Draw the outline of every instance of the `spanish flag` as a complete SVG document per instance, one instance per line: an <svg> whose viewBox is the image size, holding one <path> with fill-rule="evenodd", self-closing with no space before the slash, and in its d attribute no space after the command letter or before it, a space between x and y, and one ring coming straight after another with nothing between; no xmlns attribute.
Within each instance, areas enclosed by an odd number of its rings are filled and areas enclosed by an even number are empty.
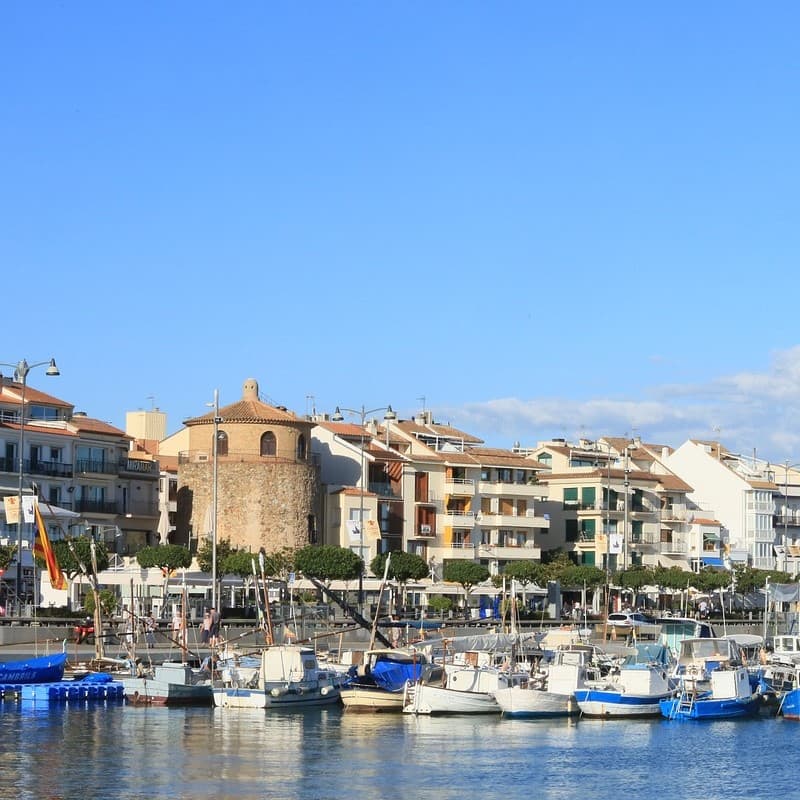
<svg viewBox="0 0 800 800"><path fill-rule="evenodd" d="M62 590L67 588L66 580L58 564L53 550L37 503L34 507L35 518L37 529L33 551L35 556L44 560L47 566L48 571L52 588Z"/></svg>

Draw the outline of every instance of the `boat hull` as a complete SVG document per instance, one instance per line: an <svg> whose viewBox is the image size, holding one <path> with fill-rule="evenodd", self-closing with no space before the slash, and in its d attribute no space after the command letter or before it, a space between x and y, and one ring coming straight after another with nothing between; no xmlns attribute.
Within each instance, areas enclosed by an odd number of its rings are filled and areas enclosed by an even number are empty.
<svg viewBox="0 0 800 800"><path fill-rule="evenodd" d="M211 706L213 699L211 685L186 685L168 682L147 678L124 678L122 681L124 689L124 696L129 703L136 705L152 705L185 706L191 705L202 706Z"/></svg>
<svg viewBox="0 0 800 800"><path fill-rule="evenodd" d="M663 716L669 719L711 720L720 719L728 719L746 717L754 714L759 710L760 700L757 694L747 698L732 698L696 700L690 704L681 703L680 696L660 701L660 711Z"/></svg>
<svg viewBox="0 0 800 800"><path fill-rule="evenodd" d="M51 655L22 660L6 662L0 662L0 685L17 684L50 683L61 681L63 677L67 658L67 654L63 652Z"/></svg>
<svg viewBox="0 0 800 800"><path fill-rule="evenodd" d="M340 697L345 710L349 712L398 713L402 711L404 697L403 692L391 692L374 687L360 687L351 685L341 690Z"/></svg>
<svg viewBox="0 0 800 800"><path fill-rule="evenodd" d="M536 718L570 716L578 713L579 709L573 694L561 694L538 689L521 689L515 687L496 691L494 697L504 716L509 717L521 717Z"/></svg>
<svg viewBox="0 0 800 800"><path fill-rule="evenodd" d="M800 689L794 689L785 693L781 700L780 711L783 717L790 720L800 720Z"/></svg>
<svg viewBox="0 0 800 800"><path fill-rule="evenodd" d="M577 690L575 694L576 701L582 715L593 717L636 717L657 716L661 715L660 704L661 700L667 700L672 696L672 692L662 694L654 696L639 696L626 694L621 692L594 690Z"/></svg>
<svg viewBox="0 0 800 800"><path fill-rule="evenodd" d="M433 686L424 684L419 684L414 686L403 708L403 713L432 715L437 714L473 714L500 713L500 708L494 698L488 694L476 692L470 692Z"/></svg>

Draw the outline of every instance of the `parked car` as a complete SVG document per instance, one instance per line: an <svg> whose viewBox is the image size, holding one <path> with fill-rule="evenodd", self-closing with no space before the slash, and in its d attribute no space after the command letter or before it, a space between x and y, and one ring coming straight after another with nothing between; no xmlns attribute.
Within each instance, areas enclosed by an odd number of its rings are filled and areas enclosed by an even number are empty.
<svg viewBox="0 0 800 800"><path fill-rule="evenodd" d="M615 612L608 615L608 624L617 627L638 627L642 625L650 625L657 624L655 619L641 612L626 611Z"/></svg>

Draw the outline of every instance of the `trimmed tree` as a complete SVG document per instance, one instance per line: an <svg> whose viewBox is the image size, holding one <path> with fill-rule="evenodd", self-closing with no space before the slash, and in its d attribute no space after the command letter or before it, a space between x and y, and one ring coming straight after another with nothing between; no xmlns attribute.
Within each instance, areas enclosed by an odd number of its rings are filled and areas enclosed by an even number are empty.
<svg viewBox="0 0 800 800"><path fill-rule="evenodd" d="M394 579L400 584L401 596L402 603L398 603L398 597L394 598L395 610L398 605L405 605L406 585L409 580L421 580L429 575L430 569L426 560L419 555L402 551L393 551L391 555L388 577ZM370 564L370 568L373 574L381 576L383 575L388 554L382 553L374 557Z"/></svg>
<svg viewBox="0 0 800 800"><path fill-rule="evenodd" d="M443 572L443 579L448 582L458 583L464 590L467 599L472 589L475 585L488 579L490 573L486 567L474 561L463 559L445 561Z"/></svg>
<svg viewBox="0 0 800 800"><path fill-rule="evenodd" d="M296 569L309 578L315 578L327 583L333 580L341 580L348 581L356 579L362 573L364 566L363 560L355 553L347 548L332 545L316 546L312 545L304 547L295 553L294 562Z"/></svg>

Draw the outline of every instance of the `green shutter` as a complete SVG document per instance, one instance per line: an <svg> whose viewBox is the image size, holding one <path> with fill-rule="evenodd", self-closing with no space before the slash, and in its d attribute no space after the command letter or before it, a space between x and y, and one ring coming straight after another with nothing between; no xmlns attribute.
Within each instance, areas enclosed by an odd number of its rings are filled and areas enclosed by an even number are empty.
<svg viewBox="0 0 800 800"><path fill-rule="evenodd" d="M585 487L582 487L581 494L582 498L582 502L585 507L594 507L596 500L596 488L593 486L589 486Z"/></svg>
<svg viewBox="0 0 800 800"><path fill-rule="evenodd" d="M595 551L588 551L583 553L582 558L582 564L585 566L595 566Z"/></svg>
<svg viewBox="0 0 800 800"><path fill-rule="evenodd" d="M570 488L563 488L563 498L565 503L570 502L576 503L578 500L578 487L574 487Z"/></svg>

